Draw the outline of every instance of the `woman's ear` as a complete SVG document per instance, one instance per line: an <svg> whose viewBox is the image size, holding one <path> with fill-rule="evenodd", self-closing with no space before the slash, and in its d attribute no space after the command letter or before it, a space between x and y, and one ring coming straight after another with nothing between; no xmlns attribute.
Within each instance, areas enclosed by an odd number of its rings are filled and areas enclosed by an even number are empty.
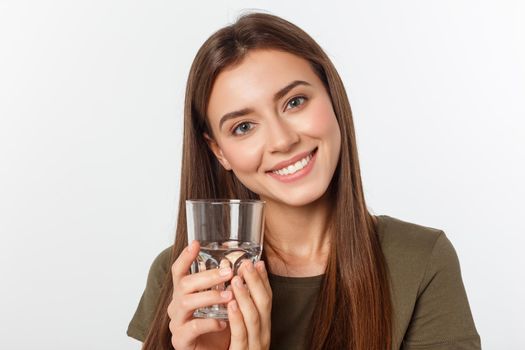
<svg viewBox="0 0 525 350"><path fill-rule="evenodd" d="M228 161L224 156L222 151L216 141L211 138L207 133L204 133L203 135L209 147L212 151L218 160L227 171L231 171L231 167Z"/></svg>

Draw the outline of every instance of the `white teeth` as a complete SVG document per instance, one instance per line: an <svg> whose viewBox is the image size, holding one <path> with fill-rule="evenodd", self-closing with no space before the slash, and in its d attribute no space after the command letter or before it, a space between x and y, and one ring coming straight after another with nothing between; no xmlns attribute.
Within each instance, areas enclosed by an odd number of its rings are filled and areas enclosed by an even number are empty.
<svg viewBox="0 0 525 350"><path fill-rule="evenodd" d="M281 176L286 175L292 174L302 169L308 164L312 157L312 155L311 154L306 157L292 165L289 166L272 172Z"/></svg>

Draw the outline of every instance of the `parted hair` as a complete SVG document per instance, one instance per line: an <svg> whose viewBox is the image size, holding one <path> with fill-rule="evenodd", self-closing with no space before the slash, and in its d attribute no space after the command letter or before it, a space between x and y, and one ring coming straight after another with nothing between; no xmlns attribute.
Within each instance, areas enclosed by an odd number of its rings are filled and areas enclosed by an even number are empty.
<svg viewBox="0 0 525 350"><path fill-rule="evenodd" d="M392 309L386 263L380 246L375 218L368 212L363 192L353 120L350 104L342 81L330 59L319 45L304 31L292 23L274 15L256 12L242 15L232 24L222 28L210 36L199 49L189 72L185 94L183 150L178 218L171 264L178 257L187 244L185 200L199 198L225 198L258 199L258 195L243 185L232 172L224 169L213 154L204 138L204 134L212 135L207 115L208 104L215 79L222 70L240 63L248 51L260 49L279 50L293 54L306 60L323 83L330 96L333 108L341 131L341 148L339 161L328 189L332 207L330 251L320 293L315 306L306 343L311 350L330 349L374 350L390 350L392 343ZM168 271L153 319L143 347L147 350L164 350L173 349L167 311L173 292L172 271Z"/></svg>

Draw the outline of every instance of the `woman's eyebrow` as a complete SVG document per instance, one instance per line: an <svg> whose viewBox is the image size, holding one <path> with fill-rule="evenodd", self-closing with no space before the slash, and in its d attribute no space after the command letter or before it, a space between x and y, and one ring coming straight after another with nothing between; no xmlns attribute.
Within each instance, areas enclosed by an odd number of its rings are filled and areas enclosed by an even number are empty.
<svg viewBox="0 0 525 350"><path fill-rule="evenodd" d="M245 108L240 110L231 112L228 113L223 116L220 121L219 128L220 130L222 127L222 126L227 120L239 117L253 112L253 110L249 108Z"/></svg>
<svg viewBox="0 0 525 350"><path fill-rule="evenodd" d="M278 101L280 99L284 96L291 90L295 87L301 85L311 86L311 84L305 81L301 80L295 80L284 87L277 92L275 94L273 98L274 102ZM222 126L227 120L239 117L253 112L253 110L249 108L245 108L240 110L227 113L220 119L219 128L220 130Z"/></svg>
<svg viewBox="0 0 525 350"><path fill-rule="evenodd" d="M299 85L302 85L311 86L311 84L305 81L299 80L295 80L287 85L281 89L275 94L273 99L275 103L276 102L284 96L291 90L295 87Z"/></svg>

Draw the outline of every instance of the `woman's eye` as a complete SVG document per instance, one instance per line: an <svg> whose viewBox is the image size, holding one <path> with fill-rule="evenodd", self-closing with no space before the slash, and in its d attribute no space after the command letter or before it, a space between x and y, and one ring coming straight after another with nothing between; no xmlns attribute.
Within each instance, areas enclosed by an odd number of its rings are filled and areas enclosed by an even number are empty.
<svg viewBox="0 0 525 350"><path fill-rule="evenodd" d="M232 132L235 135L243 135L245 134L253 128L252 123L248 122L242 122L235 127Z"/></svg>
<svg viewBox="0 0 525 350"><path fill-rule="evenodd" d="M293 98L287 103L286 109L292 108L296 108L303 104L306 100L306 97L302 96L298 96Z"/></svg>

